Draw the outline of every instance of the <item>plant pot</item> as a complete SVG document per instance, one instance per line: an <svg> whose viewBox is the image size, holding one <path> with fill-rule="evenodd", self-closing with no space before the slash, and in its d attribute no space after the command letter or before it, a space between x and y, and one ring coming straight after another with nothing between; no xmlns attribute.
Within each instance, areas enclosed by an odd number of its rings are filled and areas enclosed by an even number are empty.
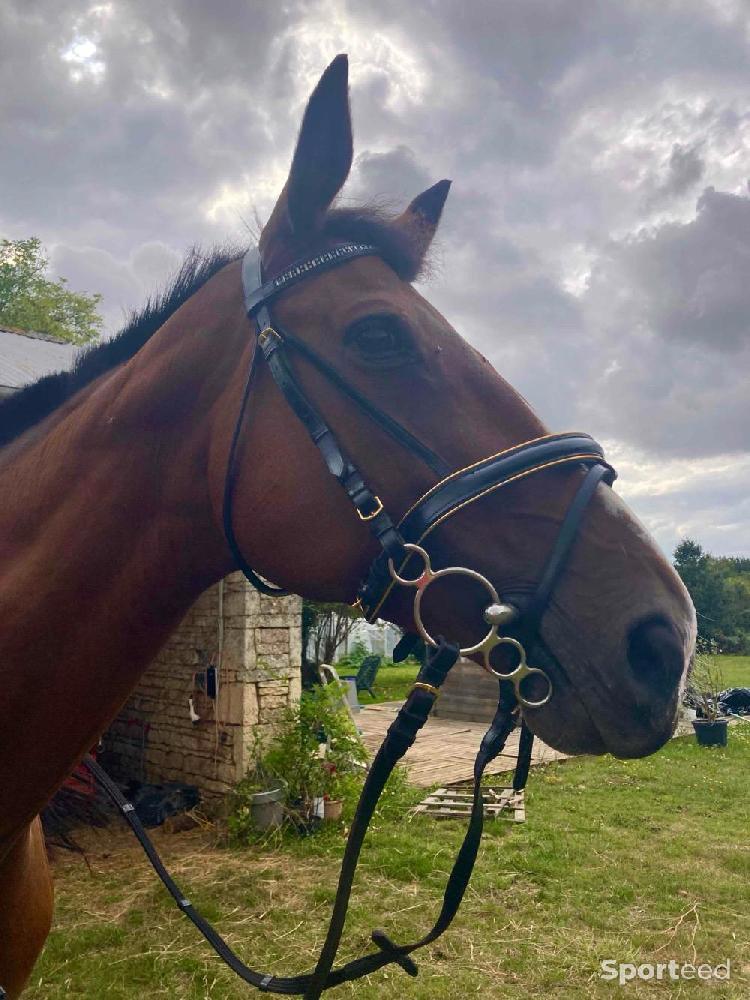
<svg viewBox="0 0 750 1000"><path fill-rule="evenodd" d="M281 786L274 789L253 794L250 804L252 822L256 829L263 831L280 827L283 820L284 812L283 804L285 793Z"/></svg>
<svg viewBox="0 0 750 1000"><path fill-rule="evenodd" d="M697 742L702 746L726 746L728 733L728 719L707 720L703 719L696 719L692 723L695 730Z"/></svg>
<svg viewBox="0 0 750 1000"><path fill-rule="evenodd" d="M324 802L324 810L323 817L325 821L336 821L340 820L343 809L343 799L334 800L326 799Z"/></svg>

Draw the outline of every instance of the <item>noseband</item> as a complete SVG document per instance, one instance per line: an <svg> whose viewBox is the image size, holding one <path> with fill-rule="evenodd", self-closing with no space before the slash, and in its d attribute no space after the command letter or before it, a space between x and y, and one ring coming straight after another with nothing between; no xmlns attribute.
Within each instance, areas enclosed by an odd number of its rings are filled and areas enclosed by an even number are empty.
<svg viewBox="0 0 750 1000"><path fill-rule="evenodd" d="M328 469L345 490L360 520L369 528L381 547L358 591L356 602L369 622L375 619L395 585L414 588L413 623L422 641L435 650L439 644L422 622L422 602L426 591L434 582L455 576L476 581L488 592L484 618L489 628L484 637L458 651L462 656L481 654L485 669L512 683L517 701L528 710L542 706L552 697L552 683L546 672L528 665L526 651L538 638L541 620L568 557L586 507L600 481L613 483L616 473L605 460L601 446L588 435L577 433L547 435L512 447L452 473L442 458L348 383L337 370L300 339L271 320L270 306L281 293L304 279L363 256L378 255L377 247L369 244L343 244L290 267L274 279L264 283L259 248L251 248L243 258L242 273L246 311L256 330L257 342L276 383L317 446ZM587 470L567 513L533 595L527 601L504 602L489 579L472 569L455 566L434 570L425 545L429 535L440 525L481 498L538 472L570 464ZM396 522L342 449L333 432L300 387L288 361L293 353L310 363L398 443L431 468L440 480ZM236 562L253 585L268 595L287 593L266 583L246 562L233 532L232 503L237 476L237 449L245 410L256 369L257 349L252 361L230 449L225 485L223 518L225 534ZM514 666L502 671L491 658L498 646L510 646L516 653ZM527 682L537 679L536 698Z"/></svg>
<svg viewBox="0 0 750 1000"><path fill-rule="evenodd" d="M359 257L379 253L370 244L345 244L318 254L264 284L259 250L249 250L242 263L246 310L254 325L260 350L254 350L229 451L223 503L224 531L236 564L263 594L282 595L286 592L269 584L248 565L233 533L232 506L237 477L237 455L243 420L261 353L290 406L306 428L326 464L381 547L358 591L357 602L368 621L376 617L396 585L413 589L413 619L419 638L431 650L409 695L393 721L367 775L346 844L332 916L317 965L311 973L287 978L264 974L245 965L183 893L163 865L130 803L92 757L85 761L134 832L161 880L180 908L229 967L247 983L263 991L317 1000L325 989L360 978L394 962L412 977L418 973L410 954L437 939L452 922L468 884L481 839L484 804L480 785L485 768L502 750L521 713L544 706L552 696L552 683L544 670L528 665L526 653L538 639L541 621L571 549L584 512L600 480L612 484L616 473L604 460L602 449L589 435L574 433L549 435L519 444L452 473L441 457L353 387L330 364L290 332L272 323L269 307L277 296L303 279ZM446 886L442 909L430 931L414 943L397 945L381 930L371 932L377 950L334 968L357 864L367 828L389 776L425 724L443 681L460 655L480 655L486 669L500 678L498 710L475 759L473 796L469 825ZM481 498L543 470L565 465L579 466L586 473L568 509L535 591L528 600L503 601L490 580L473 569L455 565L434 570L426 545L433 530ZM299 386L288 361L294 353L309 362L401 446L429 467L439 480L396 522L340 446L332 431ZM474 581L485 587L487 603L483 612L488 631L473 644L462 648L434 637L423 623L422 602L428 587L451 576ZM530 764L533 734L523 722L512 788L517 791L524 787ZM491 657L502 646L515 651L516 663L504 671Z"/></svg>

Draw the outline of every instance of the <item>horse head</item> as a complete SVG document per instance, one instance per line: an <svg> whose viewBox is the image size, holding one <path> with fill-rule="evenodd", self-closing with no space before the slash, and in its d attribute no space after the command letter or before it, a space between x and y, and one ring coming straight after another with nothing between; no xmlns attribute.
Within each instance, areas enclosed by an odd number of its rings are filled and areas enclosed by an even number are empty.
<svg viewBox="0 0 750 1000"><path fill-rule="evenodd" d="M294 380L331 429L344 454L351 456L375 498L397 520L443 476L429 456L438 456L448 470L464 470L527 442L547 439L548 431L526 402L411 284L424 268L451 182L441 181L421 194L399 215L333 206L351 168L353 147L345 57L338 57L324 73L306 108L289 175L259 242L264 281L284 273L295 261L305 261L355 241L377 249L334 267L313 272L273 297L274 325L290 332L306 350L294 357ZM687 591L644 528L607 484L596 484L567 561L542 616L529 661L545 669L553 694L542 706L525 708L527 724L550 745L566 751L638 756L655 751L673 733L681 688L694 643L695 616ZM263 576L312 599L352 602L378 550L364 521L332 478L304 427L261 359L256 367L238 448L231 523L238 547ZM432 567L465 566L490 581L504 606L522 607L536 589L587 469L567 460L516 478L475 498L437 525L426 543ZM478 577L454 574L433 582L420 607L423 627L470 647L486 629L487 596ZM237 378L233 379L218 410L211 486L217 518L221 507L228 442L238 417ZM414 594L408 587L391 586L376 607L377 613L407 629L414 629ZM422 454L397 439L360 401L366 400L426 447ZM360 399L331 380L330 371Z"/></svg>

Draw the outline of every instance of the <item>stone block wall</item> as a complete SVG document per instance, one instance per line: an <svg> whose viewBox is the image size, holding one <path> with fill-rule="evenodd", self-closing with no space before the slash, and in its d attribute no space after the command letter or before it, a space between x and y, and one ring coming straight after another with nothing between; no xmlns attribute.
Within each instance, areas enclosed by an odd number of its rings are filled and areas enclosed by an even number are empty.
<svg viewBox="0 0 750 1000"><path fill-rule="evenodd" d="M245 773L251 762L256 736L262 739L272 729L275 718L301 693L301 599L295 596L274 598L259 594L240 573L234 573L202 595L149 668L105 736L103 758L116 778L151 782L182 781L198 786L205 801L217 803ZM210 664L216 665L217 698L208 697L205 688L206 668ZM191 721L190 701L199 720Z"/></svg>

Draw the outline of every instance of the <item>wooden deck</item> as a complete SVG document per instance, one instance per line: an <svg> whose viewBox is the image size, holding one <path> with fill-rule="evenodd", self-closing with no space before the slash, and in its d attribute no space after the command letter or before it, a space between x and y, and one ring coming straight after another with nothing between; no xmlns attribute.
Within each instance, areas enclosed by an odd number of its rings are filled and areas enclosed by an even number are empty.
<svg viewBox="0 0 750 1000"><path fill-rule="evenodd" d="M403 761L414 784L426 787L449 784L471 779L473 763L482 737L487 728L486 724L431 717ZM364 706L355 717L367 749L374 755L401 703L396 701ZM518 729L511 734L503 753L487 767L486 774L496 774L513 769L518 743ZM534 743L532 764L546 763L568 756L550 748L537 739Z"/></svg>

